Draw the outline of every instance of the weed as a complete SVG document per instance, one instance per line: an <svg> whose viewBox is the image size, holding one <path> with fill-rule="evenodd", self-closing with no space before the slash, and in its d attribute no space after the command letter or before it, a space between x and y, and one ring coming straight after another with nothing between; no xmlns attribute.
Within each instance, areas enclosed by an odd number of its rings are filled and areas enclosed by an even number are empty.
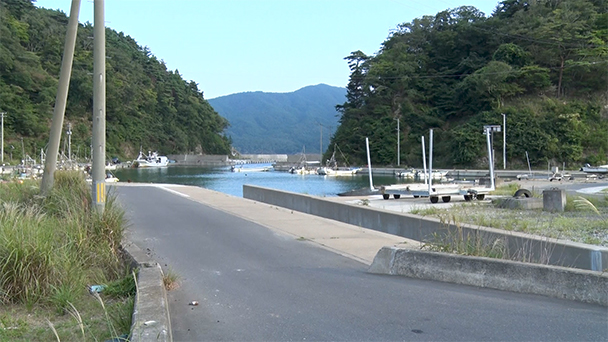
<svg viewBox="0 0 608 342"><path fill-rule="evenodd" d="M124 276L123 278L111 282L104 287L103 291L103 295L112 298L121 298L134 296L136 293L136 277L134 272Z"/></svg>
<svg viewBox="0 0 608 342"><path fill-rule="evenodd" d="M412 214L424 216L438 216L442 213L445 213L445 210L439 209L435 207L428 207L426 208L414 208L409 212Z"/></svg>
<svg viewBox="0 0 608 342"><path fill-rule="evenodd" d="M521 188L520 184L514 183L509 183L496 187L496 189L489 194L493 195L497 195L504 196L504 195L508 196L512 196L515 192Z"/></svg>
<svg viewBox="0 0 608 342"><path fill-rule="evenodd" d="M165 272L163 272L163 283L167 291L173 290L174 289L178 287L178 281L179 277L175 272L170 269Z"/></svg>

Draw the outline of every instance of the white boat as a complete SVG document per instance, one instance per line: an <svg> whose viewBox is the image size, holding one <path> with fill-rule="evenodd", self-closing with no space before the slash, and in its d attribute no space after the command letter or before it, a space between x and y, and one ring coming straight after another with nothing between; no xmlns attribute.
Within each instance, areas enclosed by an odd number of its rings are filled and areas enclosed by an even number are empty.
<svg viewBox="0 0 608 342"><path fill-rule="evenodd" d="M321 175L334 176L352 176L356 174L361 168L341 169L334 169L326 167L325 167L317 169L317 174Z"/></svg>
<svg viewBox="0 0 608 342"><path fill-rule="evenodd" d="M151 152L149 151L147 155L140 151L138 157L134 160L133 165L140 168L157 167L164 167L168 165L169 161L166 156L161 156L156 152Z"/></svg>
<svg viewBox="0 0 608 342"><path fill-rule="evenodd" d="M298 168L294 167L290 168L289 173L296 174L304 175L313 174L318 174L318 170L313 169L303 166Z"/></svg>
<svg viewBox="0 0 608 342"><path fill-rule="evenodd" d="M326 163L326 167L322 167L317 169L317 174L321 175L334 176L352 176L356 174L362 168L340 168L335 157L336 150L339 148L335 144L334 150L330 159ZM346 159L344 156L343 154L344 159Z"/></svg>
<svg viewBox="0 0 608 342"><path fill-rule="evenodd" d="M119 181L119 179L112 174L111 173L107 173L109 174L106 174L105 182L108 183L120 182Z"/></svg>
<svg viewBox="0 0 608 342"><path fill-rule="evenodd" d="M106 174L105 183L112 183L119 182L119 178L115 177L112 173L108 173ZM92 182L92 178L89 176L87 176L85 180L88 182Z"/></svg>
<svg viewBox="0 0 608 342"><path fill-rule="evenodd" d="M105 170L108 171L112 171L117 169L117 165L115 164L110 163L112 162L108 162L105 166Z"/></svg>
<svg viewBox="0 0 608 342"><path fill-rule="evenodd" d="M608 174L608 164L606 165L601 165L596 167L589 164L585 164L580 170L581 171L590 174L594 174L598 176L603 176Z"/></svg>

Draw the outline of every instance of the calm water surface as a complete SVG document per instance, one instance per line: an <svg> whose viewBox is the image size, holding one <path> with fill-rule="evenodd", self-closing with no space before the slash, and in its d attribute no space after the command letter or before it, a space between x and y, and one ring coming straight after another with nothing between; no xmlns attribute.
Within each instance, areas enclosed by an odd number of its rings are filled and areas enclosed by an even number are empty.
<svg viewBox="0 0 608 342"><path fill-rule="evenodd" d="M369 179L367 174L344 177L333 177L314 175L300 175L279 171L259 172L231 172L228 167L218 168L190 167L182 166L171 166L160 168L120 169L113 172L122 182L130 180L135 182L179 184L197 186L240 197L243 196L243 185L247 184L305 194L328 197L335 196L340 193L362 188L369 188ZM385 176L373 176L373 186L402 183L406 181L390 175ZM257 168L271 165L269 164L244 165L244 171L248 168Z"/></svg>

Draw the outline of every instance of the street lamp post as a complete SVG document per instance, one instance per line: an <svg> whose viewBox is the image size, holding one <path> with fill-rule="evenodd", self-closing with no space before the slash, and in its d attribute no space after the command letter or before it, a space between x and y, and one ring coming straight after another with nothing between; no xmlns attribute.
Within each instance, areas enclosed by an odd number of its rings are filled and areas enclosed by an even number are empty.
<svg viewBox="0 0 608 342"><path fill-rule="evenodd" d="M507 161L506 152L506 114L501 114L503 117L503 169L506 170L506 159Z"/></svg>

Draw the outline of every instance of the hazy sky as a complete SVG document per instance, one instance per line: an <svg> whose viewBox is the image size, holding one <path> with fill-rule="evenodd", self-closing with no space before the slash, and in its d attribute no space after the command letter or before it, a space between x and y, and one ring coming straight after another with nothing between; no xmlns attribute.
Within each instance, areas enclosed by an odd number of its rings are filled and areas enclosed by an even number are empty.
<svg viewBox="0 0 608 342"><path fill-rule="evenodd" d="M130 36L142 46L147 46L157 58L164 61L170 70L178 69L184 80L197 82L207 99L245 91L290 92L306 86L322 83L342 87L348 84L349 70L344 58L353 51L360 50L369 55L375 54L389 34L397 25L425 15L434 15L440 11L465 5L474 6L489 16L498 4L498 0L105 0L106 26ZM61 10L69 15L72 0L37 0L37 6ZM93 0L81 0L79 22L93 22Z"/></svg>

